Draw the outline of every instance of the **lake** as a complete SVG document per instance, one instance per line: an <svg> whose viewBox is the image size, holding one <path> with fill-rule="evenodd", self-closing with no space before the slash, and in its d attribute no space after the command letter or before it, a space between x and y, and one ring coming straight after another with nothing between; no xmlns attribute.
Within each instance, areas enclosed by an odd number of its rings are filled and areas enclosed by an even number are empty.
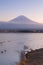
<svg viewBox="0 0 43 65"><path fill-rule="evenodd" d="M33 49L43 48L43 33L0 33L0 65L15 65L15 62L19 62L20 58L19 59L20 53L20 51L23 50L24 45L28 46L29 50L30 48Z"/></svg>

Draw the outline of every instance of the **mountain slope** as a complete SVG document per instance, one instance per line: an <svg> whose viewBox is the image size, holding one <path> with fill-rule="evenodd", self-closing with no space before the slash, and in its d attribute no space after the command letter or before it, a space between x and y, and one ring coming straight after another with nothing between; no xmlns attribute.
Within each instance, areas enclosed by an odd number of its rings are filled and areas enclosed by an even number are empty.
<svg viewBox="0 0 43 65"><path fill-rule="evenodd" d="M16 18L11 20L7 22L0 22L0 29L4 30L2 29L4 29L17 30L24 30L37 29L43 29L43 24L40 24L33 21L22 15L17 17Z"/></svg>
<svg viewBox="0 0 43 65"><path fill-rule="evenodd" d="M9 22L17 24L39 24L35 22L22 15L21 15L17 17L9 21Z"/></svg>

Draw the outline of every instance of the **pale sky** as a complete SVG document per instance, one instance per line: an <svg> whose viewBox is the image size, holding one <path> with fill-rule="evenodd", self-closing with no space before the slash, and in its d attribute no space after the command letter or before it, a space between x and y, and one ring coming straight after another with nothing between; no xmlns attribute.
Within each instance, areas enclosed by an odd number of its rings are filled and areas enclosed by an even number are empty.
<svg viewBox="0 0 43 65"><path fill-rule="evenodd" d="M42 23L43 23L43 0L0 0L0 21L7 21L20 15L23 15L37 22Z"/></svg>

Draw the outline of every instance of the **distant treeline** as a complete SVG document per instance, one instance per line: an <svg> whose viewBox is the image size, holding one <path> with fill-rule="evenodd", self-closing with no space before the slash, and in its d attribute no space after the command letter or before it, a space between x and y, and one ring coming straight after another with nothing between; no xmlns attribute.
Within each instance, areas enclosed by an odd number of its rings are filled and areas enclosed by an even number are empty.
<svg viewBox="0 0 43 65"><path fill-rule="evenodd" d="M20 33L18 32L23 33L43 33L43 30L37 30L33 29L29 30L16 30L12 29L14 30L7 29L3 29L1 30L0 28L0 33Z"/></svg>

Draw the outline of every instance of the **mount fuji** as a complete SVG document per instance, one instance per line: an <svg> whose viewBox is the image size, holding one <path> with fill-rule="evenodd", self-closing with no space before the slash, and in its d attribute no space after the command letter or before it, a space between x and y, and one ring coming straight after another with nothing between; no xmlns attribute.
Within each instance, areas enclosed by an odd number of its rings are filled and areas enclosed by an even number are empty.
<svg viewBox="0 0 43 65"><path fill-rule="evenodd" d="M32 19L29 19L26 17L22 15L19 16L7 22L0 22L0 29L3 30L3 29L8 30L25 30L38 29L43 29L43 24L40 24L31 20Z"/></svg>
<svg viewBox="0 0 43 65"><path fill-rule="evenodd" d="M29 19L23 15L21 15L17 17L9 21L9 22L17 24L39 24Z"/></svg>

